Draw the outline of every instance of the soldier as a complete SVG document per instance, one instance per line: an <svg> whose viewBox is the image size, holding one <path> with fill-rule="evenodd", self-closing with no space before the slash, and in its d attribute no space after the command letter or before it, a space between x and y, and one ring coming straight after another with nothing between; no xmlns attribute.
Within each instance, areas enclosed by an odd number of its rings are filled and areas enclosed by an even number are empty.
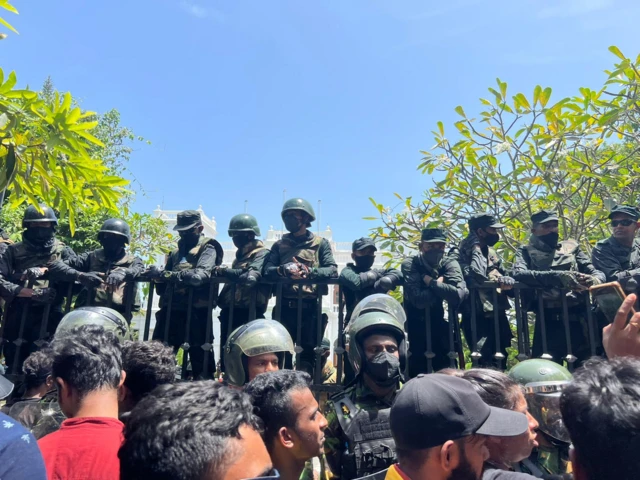
<svg viewBox="0 0 640 480"><path fill-rule="evenodd" d="M572 361L577 357L579 363L590 356L588 337L587 312L585 297L590 286L601 283L605 280L604 274L594 268L586 254L582 252L577 241L573 240L559 241L558 226L558 217L554 211L542 210L531 216L531 235L528 245L519 247L516 254L512 275L516 280L532 287L543 288L542 294L546 332L547 352L543 351L542 326L540 319L536 318L532 351L534 358L549 353L555 362ZM537 295L535 291L527 291L522 295L528 311L537 311ZM570 330L572 358L565 358L568 354L565 327ZM563 296L565 296L569 315L567 327L563 319ZM569 293L564 289L572 289Z"/></svg>
<svg viewBox="0 0 640 480"><path fill-rule="evenodd" d="M516 466L516 470L530 474L540 478L544 475L563 475L571 472L571 465L569 461L569 447L571 442L561 416L559 402L562 389L572 380L572 375L566 368L551 361L543 359L529 359L516 364L509 372L509 376L524 388L529 413L536 419L539 424L536 440L538 445L529 458L522 461Z"/></svg>
<svg viewBox="0 0 640 480"><path fill-rule="evenodd" d="M471 288L488 281L497 282L500 286L497 297L497 305L493 303L493 289L480 289L461 305L463 331L471 351L481 355L478 362L480 366L501 366L502 361L507 359L506 348L510 346L512 335L506 313L510 306L506 291L511 290L515 283L514 279L508 276L501 265L501 261L493 247L500 239L499 230L505 227L490 213L475 213L468 219L469 234L459 245L459 261L467 286ZM475 346L473 342L472 307L471 302L475 302ZM498 308L498 333L495 327L494 308ZM499 352L496 343L496 332L499 342Z"/></svg>
<svg viewBox="0 0 640 480"><path fill-rule="evenodd" d="M433 228L422 230L419 254L404 260L401 267L405 281L404 296L408 322L407 329L410 342L409 365L409 375L412 379L420 373L428 373L427 348L427 336L431 337L431 351L435 355L432 360L432 372L449 366L448 352L455 347L449 344L449 323L445 321L443 303L445 299L449 307L455 308L469 295L458 260L450 256L445 256L446 236L442 229ZM427 331L425 312L429 308L430 331Z"/></svg>
<svg viewBox="0 0 640 480"><path fill-rule="evenodd" d="M177 214L177 223L174 228L179 234L178 248L169 255L163 271L152 267L148 269L147 275L157 281L156 290L160 297L160 309L156 314L156 324L152 339L162 341L165 337L165 331L168 327L167 343L176 349L185 343L185 331L189 308L189 288L192 288L191 311L191 319L189 327L188 352L192 367L194 379L203 375L204 363L204 351L202 346L213 344L213 337L207 338L207 329L210 281L214 267L221 264L223 252L218 241L202 236L203 226L199 211L187 210ZM208 375L212 376L214 372L214 351L209 357ZM169 325L166 325L169 305L171 309Z"/></svg>
<svg viewBox="0 0 640 480"><path fill-rule="evenodd" d="M237 282L234 295L232 284L226 284L220 293L219 302L222 311L219 316L221 335L221 347L226 343L228 333L240 326L256 318L264 318L271 289L269 285L257 285L262 276L263 263L270 251L264 247L263 241L255 238L261 235L257 220L253 216L246 214L239 214L232 218L229 225L228 233L237 249L236 256L230 269L222 266L216 268L216 276L223 276L228 280ZM250 305L255 291L255 317L250 317ZM234 307L233 314L233 323L229 326L230 314L230 307L233 302ZM220 355L222 369L224 369L224 355Z"/></svg>
<svg viewBox="0 0 640 480"><path fill-rule="evenodd" d="M279 370L284 368L284 353L293 354L294 350L293 342L288 332L279 322L272 320L258 319L241 326L231 333L224 347L225 367L225 380L229 385L241 388L258 375L265 372Z"/></svg>
<svg viewBox="0 0 640 480"><path fill-rule="evenodd" d="M324 409L329 426L325 432L325 452L332 473L338 478L349 479L366 476L386 469L396 461L395 446L389 426L389 411L403 380L401 373L405 366L407 349L404 328L406 318L401 305L392 297L382 294L376 294L366 298L355 308L348 329L349 343L349 359L356 374L355 384L329 399Z"/></svg>
<svg viewBox="0 0 640 480"><path fill-rule="evenodd" d="M87 305L103 306L112 308L123 315L127 314L127 304L132 303L127 320L131 321L132 313L140 310L137 285L135 281L144 269L144 264L140 258L126 252L126 245L130 243L131 238L129 225L122 219L111 218L105 221L98 233L98 239L102 248L69 258L64 261L56 261L51 267L51 271L61 275L68 275L74 278L81 272L91 272L98 275L104 282L94 289L84 288L79 294L75 303L75 308Z"/></svg>
<svg viewBox="0 0 640 480"><path fill-rule="evenodd" d="M8 246L14 243L10 238L3 228L0 227L0 255L6 250Z"/></svg>
<svg viewBox="0 0 640 480"><path fill-rule="evenodd" d="M273 245L265 264L265 277L270 279L287 278L291 279L324 280L337 277L337 267L329 242L325 239L315 235L307 229L315 219L315 213L309 202L299 197L285 201L281 214L285 227L290 233L286 234ZM298 291L302 289L302 320L299 345L302 349L299 368L312 374L315 363L314 349L317 344L316 334L318 321L323 321L322 332L326 326L327 316L322 314L322 319L318 319L318 287L324 295L328 293L328 286L300 285L283 285L279 320L287 329L293 338L297 340L298 314ZM289 369L292 365L292 358L287 358L286 364Z"/></svg>
<svg viewBox="0 0 640 480"><path fill-rule="evenodd" d="M54 332L62 316L62 307L67 289L59 284L55 288L49 283L58 280L48 269L55 260L65 260L75 255L71 249L54 237L58 222L54 211L46 205L40 205L41 212L32 204L25 211L22 223L24 229L22 241L8 246L4 253L0 256L0 293L5 300L9 302L4 333L4 355L11 372L18 373L25 358L37 348L35 343L40 337L47 338L49 332ZM103 281L95 275L82 273L77 275L77 280L85 286L95 286Z"/></svg>
<svg viewBox="0 0 640 480"><path fill-rule="evenodd" d="M608 282L616 281L620 283L627 294L633 293L640 294L640 241L637 237L637 233L640 228L640 209L629 205L615 205L609 215L610 223L613 235L606 239L598 241L592 252L592 258L593 266L604 273Z"/></svg>

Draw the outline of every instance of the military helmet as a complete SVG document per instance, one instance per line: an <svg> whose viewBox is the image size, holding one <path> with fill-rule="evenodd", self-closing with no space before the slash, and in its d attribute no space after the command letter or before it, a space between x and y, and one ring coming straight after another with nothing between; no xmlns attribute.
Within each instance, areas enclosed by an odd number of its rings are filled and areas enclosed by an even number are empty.
<svg viewBox="0 0 640 480"><path fill-rule="evenodd" d="M239 387L243 387L248 380L246 357L252 357L266 353L287 352L294 355L294 346L290 334L280 322L274 320L258 319L241 326L234 330L229 336L224 348L225 377L229 384ZM284 369L284 354L280 359L280 369Z"/></svg>
<svg viewBox="0 0 640 480"><path fill-rule="evenodd" d="M285 213L292 210L300 210L306 213L310 216L310 221L312 222L316 220L315 213L312 206L307 200L300 198L293 198L286 201L282 207L281 216L284 217Z"/></svg>
<svg viewBox="0 0 640 480"><path fill-rule="evenodd" d="M234 233L243 232L253 232L257 236L261 235L257 220L254 216L245 213L243 214L239 214L232 217L229 224L228 233L231 238Z"/></svg>
<svg viewBox="0 0 640 480"><path fill-rule="evenodd" d="M98 325L104 327L105 330L113 332L121 342L132 339L128 323L120 313L110 308L91 306L78 308L68 313L63 317L58 326L55 333L56 336L60 335L82 325Z"/></svg>
<svg viewBox="0 0 640 480"><path fill-rule="evenodd" d="M42 204L40 206L42 212L38 211L37 207L33 205L28 206L24 213L22 223L22 228L28 228L30 224L37 223L51 222L55 225L58 225L58 220L52 208L46 205Z"/></svg>
<svg viewBox="0 0 640 480"><path fill-rule="evenodd" d="M407 355L407 345L404 327L406 320L406 315L400 303L390 296L385 294L375 294L365 298L355 307L346 330L347 341L349 345L349 360L356 375L361 372L366 358L363 346L364 338L373 333L389 333L397 339L400 359L400 368L404 371Z"/></svg>
<svg viewBox="0 0 640 480"><path fill-rule="evenodd" d="M100 241L102 233L108 233L118 235L125 237L129 244L131 237L130 228L128 224L123 220L115 218L112 218L105 221L102 226L98 233L98 238Z"/></svg>
<svg viewBox="0 0 640 480"><path fill-rule="evenodd" d="M529 411L539 424L539 429L557 442L568 444L570 440L568 432L562 421L559 404L561 392L572 379L572 374L564 367L552 361L544 359L529 359L516 364L509 372L509 376L523 387Z"/></svg>

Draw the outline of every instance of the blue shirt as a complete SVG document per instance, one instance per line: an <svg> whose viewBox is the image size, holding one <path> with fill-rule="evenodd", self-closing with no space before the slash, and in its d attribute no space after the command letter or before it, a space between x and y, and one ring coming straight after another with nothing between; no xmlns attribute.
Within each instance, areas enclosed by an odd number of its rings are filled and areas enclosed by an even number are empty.
<svg viewBox="0 0 640 480"><path fill-rule="evenodd" d="M47 477L43 459L36 440L21 424L14 419L4 414L0 413L0 479L5 480L46 480Z"/></svg>

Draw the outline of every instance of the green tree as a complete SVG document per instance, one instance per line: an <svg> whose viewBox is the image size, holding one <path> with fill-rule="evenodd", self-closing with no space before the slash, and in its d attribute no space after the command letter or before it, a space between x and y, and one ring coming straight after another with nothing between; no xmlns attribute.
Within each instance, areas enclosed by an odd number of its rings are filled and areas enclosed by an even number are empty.
<svg viewBox="0 0 640 480"><path fill-rule="evenodd" d="M469 116L460 105L455 110L461 119L454 124L455 135L447 136L443 122L439 122L434 132L435 144L431 151L424 151L418 170L434 182L420 200L396 194L401 203L391 210L371 198L380 216L368 218L383 221L373 232L391 252L386 255L396 261L416 246L422 228L444 224L449 228L452 242L459 240L466 232L466 220L472 211L490 211L508 225L499 247L508 259L519 245L527 240L529 216L539 208L552 208L561 216L561 236L579 239L588 250L595 241L609 234L604 227L608 207L617 202L638 202L640 172L638 130L639 122L637 88L640 57L633 63L612 46L611 50L622 59L600 90L581 88L576 96L551 102L552 88L537 86L530 96L520 93L509 95L507 83L498 79L496 88L489 88L490 98L480 100L484 108L477 117Z"/></svg>

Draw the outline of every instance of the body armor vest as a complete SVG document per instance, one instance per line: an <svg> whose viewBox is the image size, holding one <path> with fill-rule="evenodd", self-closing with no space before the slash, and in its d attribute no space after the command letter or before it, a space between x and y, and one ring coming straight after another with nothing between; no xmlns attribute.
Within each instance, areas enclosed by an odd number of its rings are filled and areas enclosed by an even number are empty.
<svg viewBox="0 0 640 480"><path fill-rule="evenodd" d="M344 453L342 461L343 478L354 478L373 474L389 467L396 462L396 447L391 433L389 420L390 414L390 408L375 410L367 410L356 407L348 396L344 395L333 400L338 420L348 441L348 450Z"/></svg>
<svg viewBox="0 0 640 480"><path fill-rule="evenodd" d="M319 249L322 242L322 237L314 236L310 239L301 243L296 243L292 234L285 234L277 244L281 265L292 262L297 262L305 265L310 268L315 268L319 266ZM317 287L313 285L283 285L283 297L298 298L298 289L302 288L303 294L303 298L316 298ZM323 294L327 294L328 290L327 286L323 285Z"/></svg>
<svg viewBox="0 0 640 480"><path fill-rule="evenodd" d="M220 307L229 307L233 301L234 306L241 308L249 308L250 306L253 289L241 284L236 285L235 295L232 299L232 288L230 284L226 284L223 289L220 295ZM266 249L261 241L254 241L245 247L246 253L240 258L236 258L232 264L232 268L246 270L253 261L256 255ZM271 285L258 285L256 288L256 305L267 305L271 290Z"/></svg>
<svg viewBox="0 0 640 480"><path fill-rule="evenodd" d="M8 248L13 249L14 255L13 254L14 264L12 265L13 271L11 281L20 285L20 278L26 269L34 267L45 267L50 263L61 259L65 246L63 243L56 239L51 247L41 248L24 241L9 246ZM37 279L32 286L35 288L45 288L49 286L49 281L45 279Z"/></svg>

